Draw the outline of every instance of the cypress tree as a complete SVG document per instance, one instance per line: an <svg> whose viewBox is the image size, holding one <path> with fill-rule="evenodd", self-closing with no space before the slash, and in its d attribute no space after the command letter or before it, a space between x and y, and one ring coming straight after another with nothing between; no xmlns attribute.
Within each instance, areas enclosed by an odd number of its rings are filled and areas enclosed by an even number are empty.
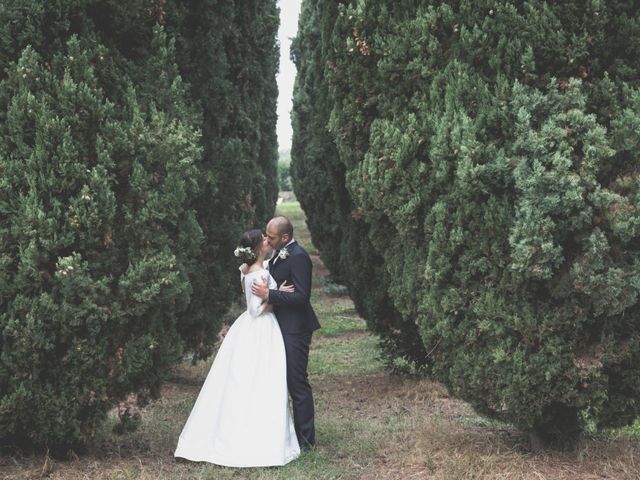
<svg viewBox="0 0 640 480"><path fill-rule="evenodd" d="M241 13L214 2L69 2L14 2L0 9L0 212L0 438L4 442L47 447L59 453L86 443L99 427L108 410L132 392L140 402L158 396L163 379L185 352L194 352L194 359L209 355L226 310L238 292L232 253L238 232L252 224L262 224L273 211L276 196L275 91L277 11L275 2L249 3ZM190 27L178 13L186 4L207 14L190 18L200 22L202 32L220 30L211 51L182 41ZM223 66L204 89L193 71L216 62ZM226 99L224 104L209 103L212 93ZM242 33L256 30L245 44Z"/></svg>
<svg viewBox="0 0 640 480"><path fill-rule="evenodd" d="M167 2L167 29L176 40L177 58L181 74L191 87L192 96L202 116L203 146L204 150L200 181L200 193L195 205L207 241L203 246L204 260L199 266L193 282L194 298L189 308L189 320L183 324L183 334L196 354L194 359L210 355L220 324L214 320L222 318L237 290L237 263L231 253L241 233L251 225L262 228L273 214L277 197L277 142L275 130L277 91L275 76L277 70L279 50L275 41L279 23L276 1L241 0L221 2L210 0L184 1Z"/></svg>
<svg viewBox="0 0 640 480"><path fill-rule="evenodd" d="M47 63L29 46L0 85L3 116L0 129L0 156L2 160L2 183L0 188L2 261L0 381L0 437L13 442L48 446L62 450L87 440L104 418L107 410L131 391L147 397L157 395L161 381L183 352L175 323L190 301L189 271L182 262L197 252L202 236L188 201L198 187L194 181L199 157L198 132L192 125L150 106L144 109L132 84L119 109L105 97L92 64L101 56L84 49L77 37L71 37L66 48Z"/></svg>
<svg viewBox="0 0 640 480"><path fill-rule="evenodd" d="M328 115L318 129L305 122L306 135L321 138L329 129L344 174L337 177L367 227L362 229L377 255L383 255L383 274L377 278L407 327L416 322L426 354L425 367L456 396L468 400L479 412L513 423L551 442L571 441L580 431L587 416L600 427L627 425L638 416L640 338L637 323L640 268L638 261L639 190L636 127L640 115L637 76L639 58L630 47L640 41L640 11L634 2L486 2L378 1L352 1L335 6L316 5L329 16L320 36L328 54L314 67L324 73ZM361 278L359 267L345 257L342 268ZM300 56L313 59L313 44L301 45ZM297 180L308 192L297 192L300 197L313 195L313 183ZM306 170L298 154L298 176L304 178ZM338 251L347 246L345 230ZM324 90L307 91L307 99Z"/></svg>
<svg viewBox="0 0 640 480"><path fill-rule="evenodd" d="M335 279L345 283L358 311L366 320L371 330L381 335L385 349L393 356L406 358L413 362L425 363L425 352L411 314L404 317L390 299L388 287L391 282L389 272L383 267L385 251L380 239L373 239L372 225L364 221L360 210L345 182L348 171L343 152L338 149L344 145L336 141L330 120L336 100L336 91L332 90L333 80L338 74L333 33L335 20L340 9L338 4L327 5L322 2L303 2L298 34L292 46L292 53L298 72L295 84L292 121L294 127L291 172L294 189L307 216L307 221L314 242ZM358 85L349 85L349 89L358 90Z"/></svg>

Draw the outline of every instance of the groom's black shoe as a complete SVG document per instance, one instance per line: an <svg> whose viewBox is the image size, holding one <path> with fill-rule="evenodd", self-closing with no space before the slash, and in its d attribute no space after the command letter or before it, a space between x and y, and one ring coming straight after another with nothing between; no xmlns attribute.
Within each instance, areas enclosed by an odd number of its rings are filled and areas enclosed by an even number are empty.
<svg viewBox="0 0 640 480"><path fill-rule="evenodd" d="M305 441L299 441L300 449L301 452L307 452L315 449L315 445Z"/></svg>

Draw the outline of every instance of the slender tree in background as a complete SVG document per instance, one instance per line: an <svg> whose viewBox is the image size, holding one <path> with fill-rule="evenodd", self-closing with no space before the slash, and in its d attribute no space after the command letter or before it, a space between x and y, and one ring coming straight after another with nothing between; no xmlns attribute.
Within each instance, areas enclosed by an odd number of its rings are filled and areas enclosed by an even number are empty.
<svg viewBox="0 0 640 480"><path fill-rule="evenodd" d="M381 335L386 349L399 357L405 357L414 362L425 363L425 352L414 321L415 313L408 312L403 316L390 300L388 287L391 282L390 272L384 268L384 257L386 248L392 239L386 236L376 239L371 238L371 225L365 222L345 183L347 168L338 150L339 144L330 130L329 125L334 100L327 80L335 74L335 49L331 35L339 7L338 3L303 2L298 34L292 45L292 53L298 72L295 84L292 121L294 129L291 172L295 192L307 216L307 221L314 243L321 253L323 260L337 280L346 283L358 311L366 320L370 329Z"/></svg>
<svg viewBox="0 0 640 480"><path fill-rule="evenodd" d="M192 283L195 292L185 327L189 329L192 346L200 357L210 354L213 346L212 339L219 329L219 323L212 322L212 318L221 318L228 307L232 292L237 290L237 261L231 254L241 233L251 225L262 228L273 214L278 191L277 180L277 161L276 114L277 86L275 82L279 52L275 39L279 24L278 10L275 1L240 0L223 2L205 0L197 2L174 1L167 4L167 29L176 39L177 56L182 76L191 86L192 95L202 115L204 156L200 177L201 192L196 203L199 221L208 239L203 246L204 258L216 260L202 262Z"/></svg>
<svg viewBox="0 0 640 480"><path fill-rule="evenodd" d="M247 5L246 15L214 4L200 20L203 30L209 20L221 32L213 49L185 52L180 29L189 29L178 12L187 4L141 1L119 2L13 2L0 8L0 313L0 438L5 443L46 446L59 453L88 442L113 406L132 392L142 401L157 396L169 369L189 350L197 359L210 353L224 314L237 292L232 253L237 233L248 225L262 224L275 207L276 175L275 110L275 90L277 11L274 2ZM200 87L184 59L188 52L194 68L217 61L220 67L208 90ZM216 82L226 85L227 103L215 107L208 103ZM250 76L238 80L246 59ZM188 2L195 9L211 2ZM243 37L252 27L261 33ZM253 43L264 50L253 52Z"/></svg>
<svg viewBox="0 0 640 480"><path fill-rule="evenodd" d="M553 443L573 440L588 420L600 427L626 425L638 417L640 387L639 263L640 187L638 151L640 109L638 84L640 27L640 9L635 2L440 2L376 0L339 3L304 2L296 53L298 68L293 163L298 196L307 210L313 235L320 236L328 212L309 204L320 195L348 199L349 208L336 201L330 212L340 218L340 236L321 253L340 259L327 262L365 296L373 280L356 255L344 255L356 235L370 264L381 258L377 281L402 319L385 325L376 311L366 320L386 338L397 338L399 329L419 330L427 370L456 396L467 400L481 413L508 421ZM319 145L331 155L318 155L312 145ZM354 222L346 220L350 207Z"/></svg>

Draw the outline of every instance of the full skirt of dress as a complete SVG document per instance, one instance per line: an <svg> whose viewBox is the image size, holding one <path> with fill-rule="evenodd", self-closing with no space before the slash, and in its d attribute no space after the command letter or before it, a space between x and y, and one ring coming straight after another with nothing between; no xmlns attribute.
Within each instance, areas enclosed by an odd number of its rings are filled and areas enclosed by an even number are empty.
<svg viewBox="0 0 640 480"><path fill-rule="evenodd" d="M285 349L281 332L274 313L270 312L254 317L245 311L232 325L222 343L188 419L183 429L174 456L196 461L204 461L231 467L251 467L284 465L299 456L300 451L288 402Z"/></svg>

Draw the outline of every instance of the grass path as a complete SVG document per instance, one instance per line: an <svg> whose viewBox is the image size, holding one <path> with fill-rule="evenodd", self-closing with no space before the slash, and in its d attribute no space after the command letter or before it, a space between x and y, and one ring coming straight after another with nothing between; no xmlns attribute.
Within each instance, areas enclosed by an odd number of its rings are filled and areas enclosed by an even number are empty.
<svg viewBox="0 0 640 480"><path fill-rule="evenodd" d="M0 455L0 479L29 479L33 478L134 480L221 479L444 479L617 479L640 479L640 448L636 439L624 435L585 440L574 453L529 453L523 436L510 427L482 420L466 403L450 398L441 386L427 380L396 377L386 373L378 359L377 339L367 331L364 321L357 315L352 302L330 279L312 244L304 222L304 215L296 202L280 205L279 211L293 219L296 239L311 253L314 264L314 284L312 302L323 326L314 336L310 357L309 372L315 398L316 414L317 448L287 466L278 468L232 469L206 464L175 460L172 454L179 434L210 366L211 360L192 366L186 363L175 369L172 379L164 386L162 398L143 409L143 426L136 432L119 436L112 434L108 424L89 452L66 462L55 461L45 456Z"/></svg>

